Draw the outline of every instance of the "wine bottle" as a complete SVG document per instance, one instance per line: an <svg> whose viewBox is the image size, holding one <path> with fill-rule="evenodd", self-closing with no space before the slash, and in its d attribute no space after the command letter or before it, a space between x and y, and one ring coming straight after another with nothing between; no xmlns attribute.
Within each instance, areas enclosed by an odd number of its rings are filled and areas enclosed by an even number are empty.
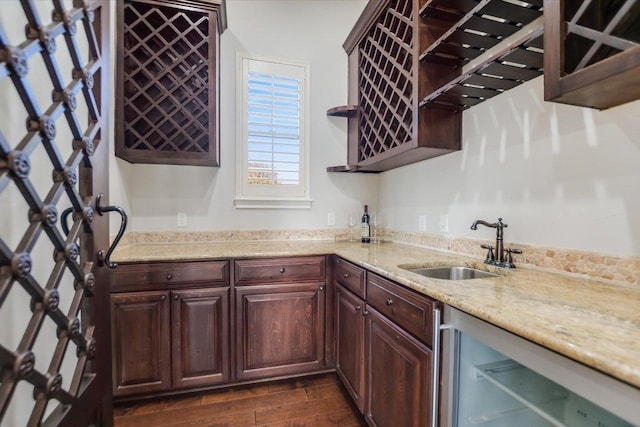
<svg viewBox="0 0 640 427"><path fill-rule="evenodd" d="M364 213L361 220L361 242L364 243L370 243L370 217L368 213L368 205L364 205Z"/></svg>

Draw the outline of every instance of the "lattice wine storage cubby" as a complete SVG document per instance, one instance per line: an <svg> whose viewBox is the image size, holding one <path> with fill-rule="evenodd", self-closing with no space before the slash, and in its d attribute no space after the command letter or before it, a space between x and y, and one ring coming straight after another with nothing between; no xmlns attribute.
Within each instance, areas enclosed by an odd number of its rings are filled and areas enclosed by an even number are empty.
<svg viewBox="0 0 640 427"><path fill-rule="evenodd" d="M546 47L545 64L545 100L602 109L622 104L640 98L640 0L545 0L545 28L544 43Z"/></svg>
<svg viewBox="0 0 640 427"><path fill-rule="evenodd" d="M371 0L344 44L349 60L349 105L328 110L328 115L349 117L348 166L327 168L330 171L377 172L452 152L461 149L461 112L543 73L542 20L542 0Z"/></svg>
<svg viewBox="0 0 640 427"><path fill-rule="evenodd" d="M227 27L223 0L183 0L179 2L156 0L125 0L118 3L118 22L119 30L117 72L118 78L116 155L131 162L219 166L218 132L218 55L219 35Z"/></svg>
<svg viewBox="0 0 640 427"><path fill-rule="evenodd" d="M349 117L348 153L348 166L332 167L328 171L345 171L378 172L460 149L461 116L454 112L419 109L418 89L422 84L418 66L418 48L420 44L418 4L416 0L401 0L381 1L371 0L344 44L349 63L349 105L330 110L328 114Z"/></svg>

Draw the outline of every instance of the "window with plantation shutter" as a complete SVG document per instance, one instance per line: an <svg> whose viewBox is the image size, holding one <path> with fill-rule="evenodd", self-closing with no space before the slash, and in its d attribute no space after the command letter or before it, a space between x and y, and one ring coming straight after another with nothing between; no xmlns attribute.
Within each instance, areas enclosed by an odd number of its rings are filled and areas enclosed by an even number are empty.
<svg viewBox="0 0 640 427"><path fill-rule="evenodd" d="M310 208L308 170L308 67L304 65L254 58L239 54L238 59L238 145L237 154L238 162L236 206L242 208Z"/></svg>

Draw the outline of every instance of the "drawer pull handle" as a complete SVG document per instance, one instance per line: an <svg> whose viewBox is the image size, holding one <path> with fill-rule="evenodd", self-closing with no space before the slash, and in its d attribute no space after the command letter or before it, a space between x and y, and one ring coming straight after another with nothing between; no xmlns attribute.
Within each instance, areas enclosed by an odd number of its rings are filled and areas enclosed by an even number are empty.
<svg viewBox="0 0 640 427"><path fill-rule="evenodd" d="M284 268L280 268L279 272L282 273L286 272L285 271L285 268L283 267Z"/></svg>
<svg viewBox="0 0 640 427"><path fill-rule="evenodd" d="M357 311L361 310L361 305L357 304L359 305L355 305L354 308L354 310Z"/></svg>
<svg viewBox="0 0 640 427"><path fill-rule="evenodd" d="M168 279L166 280L170 280L174 277L173 276L172 274L167 274L166 278Z"/></svg>
<svg viewBox="0 0 640 427"><path fill-rule="evenodd" d="M387 299L386 301L386 305L389 306L390 306L394 304L394 301L391 299Z"/></svg>
<svg viewBox="0 0 640 427"><path fill-rule="evenodd" d="M343 275L343 276L345 279L349 277L349 274L345 272Z"/></svg>

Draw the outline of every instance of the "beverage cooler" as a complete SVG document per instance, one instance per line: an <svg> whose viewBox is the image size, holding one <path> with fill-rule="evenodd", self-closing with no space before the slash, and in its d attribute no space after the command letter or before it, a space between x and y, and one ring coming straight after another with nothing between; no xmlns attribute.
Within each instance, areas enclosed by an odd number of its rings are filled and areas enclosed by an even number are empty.
<svg viewBox="0 0 640 427"><path fill-rule="evenodd" d="M442 334L443 368L439 426L444 427L533 427L542 426L597 427L623 427L640 425L640 389L633 387L460 311L447 306L444 310L444 323L441 327Z"/></svg>

